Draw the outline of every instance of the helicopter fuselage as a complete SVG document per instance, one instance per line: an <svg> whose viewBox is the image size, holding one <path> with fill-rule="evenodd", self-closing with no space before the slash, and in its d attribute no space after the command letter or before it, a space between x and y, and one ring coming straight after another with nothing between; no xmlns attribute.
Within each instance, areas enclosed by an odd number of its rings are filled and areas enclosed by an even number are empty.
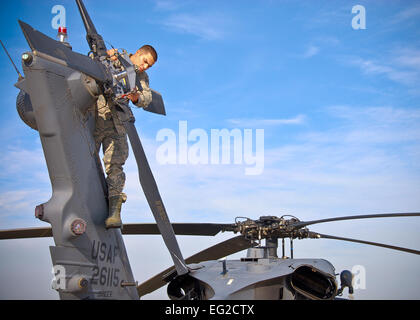
<svg viewBox="0 0 420 320"><path fill-rule="evenodd" d="M336 297L338 288L335 276L335 268L329 261L322 259L290 259L286 257L268 256L269 248L265 247L249 248L247 257L239 260L221 260L207 261L197 264L189 264L190 271L189 277L172 280L167 289L170 299L203 299L226 300L296 300L300 299L323 300L330 300Z"/></svg>

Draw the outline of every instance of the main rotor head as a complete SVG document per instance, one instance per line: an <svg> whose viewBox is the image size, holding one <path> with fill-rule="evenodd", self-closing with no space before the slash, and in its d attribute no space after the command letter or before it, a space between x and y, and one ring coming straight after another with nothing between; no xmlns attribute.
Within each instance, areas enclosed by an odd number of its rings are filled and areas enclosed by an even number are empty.
<svg viewBox="0 0 420 320"><path fill-rule="evenodd" d="M283 215L282 217L272 216L262 216L258 219L254 220L244 217L237 217L231 228L227 228L222 231L231 231L235 233L239 233L247 239L251 241L260 240L270 238L289 238L293 239L297 238L301 239L309 237L309 230L304 227L297 227L297 223L301 221L297 218L290 215ZM239 221L241 218L246 220ZM288 219L284 217L292 217Z"/></svg>

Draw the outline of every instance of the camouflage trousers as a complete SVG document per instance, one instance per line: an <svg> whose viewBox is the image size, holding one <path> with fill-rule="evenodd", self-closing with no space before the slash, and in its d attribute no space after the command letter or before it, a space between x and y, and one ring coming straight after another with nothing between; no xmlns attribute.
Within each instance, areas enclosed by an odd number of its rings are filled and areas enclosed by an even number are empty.
<svg viewBox="0 0 420 320"><path fill-rule="evenodd" d="M108 187L108 195L109 197L122 195L125 199L126 195L122 192L124 188L126 178L123 167L128 157L128 147L127 136L125 132L119 133L115 128L114 122L109 112L106 118L100 117L96 117L96 125L94 135L96 150L98 154L102 144L103 152L103 161L107 177L106 180Z"/></svg>

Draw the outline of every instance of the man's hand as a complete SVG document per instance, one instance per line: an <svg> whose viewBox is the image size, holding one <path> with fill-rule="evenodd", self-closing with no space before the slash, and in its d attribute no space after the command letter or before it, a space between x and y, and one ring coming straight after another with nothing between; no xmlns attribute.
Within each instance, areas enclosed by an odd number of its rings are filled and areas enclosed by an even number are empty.
<svg viewBox="0 0 420 320"><path fill-rule="evenodd" d="M137 93L131 93L127 95L127 97L130 101L131 100L132 103L135 104L137 103L140 97L140 96L139 92L135 92Z"/></svg>
<svg viewBox="0 0 420 320"><path fill-rule="evenodd" d="M107 51L108 56L110 56L111 61L114 61L118 59L117 56L114 55L119 51L116 49L111 49Z"/></svg>

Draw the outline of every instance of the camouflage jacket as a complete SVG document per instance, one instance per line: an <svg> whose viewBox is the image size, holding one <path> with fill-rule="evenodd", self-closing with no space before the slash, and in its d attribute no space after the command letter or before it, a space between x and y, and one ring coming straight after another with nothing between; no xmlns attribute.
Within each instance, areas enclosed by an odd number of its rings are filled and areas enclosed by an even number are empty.
<svg viewBox="0 0 420 320"><path fill-rule="evenodd" d="M111 120L112 118L116 130L120 135L125 134L125 129L119 116L113 104L108 102L103 95L100 95L97 101L96 105L95 116L100 117L104 120ZM152 101L152 93L149 86L149 78L146 72L141 72L136 68L137 77L139 78L142 89L137 87L139 91L139 100L134 105L140 108L144 108L148 106ZM119 64L119 61L115 61L114 64Z"/></svg>

